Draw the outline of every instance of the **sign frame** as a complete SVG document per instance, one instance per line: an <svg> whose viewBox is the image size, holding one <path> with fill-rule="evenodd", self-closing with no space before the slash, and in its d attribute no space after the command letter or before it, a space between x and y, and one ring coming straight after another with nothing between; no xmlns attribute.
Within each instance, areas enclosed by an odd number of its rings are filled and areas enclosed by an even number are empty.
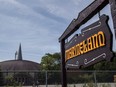
<svg viewBox="0 0 116 87"><path fill-rule="evenodd" d="M115 38L116 36L116 0L94 0L96 1L92 1L94 2L92 3L79 13L78 17L76 18L78 19L73 19L72 21L61 36L60 36L59 40L61 47L61 56L62 62L61 60L62 67L61 65L62 73L62 87L67 87L67 78L66 74L65 61L65 40L77 30L78 30L80 26L81 26L89 20L96 14L100 12L107 4L110 4L112 18L113 20L113 25L115 33Z"/></svg>

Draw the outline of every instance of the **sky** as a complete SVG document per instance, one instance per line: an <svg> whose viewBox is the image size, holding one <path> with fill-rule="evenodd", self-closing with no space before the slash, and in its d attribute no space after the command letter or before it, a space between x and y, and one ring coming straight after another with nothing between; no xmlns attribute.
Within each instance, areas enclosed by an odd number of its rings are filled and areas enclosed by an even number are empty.
<svg viewBox="0 0 116 87"><path fill-rule="evenodd" d="M29 60L34 61L39 63L41 62L41 58L47 53L51 53L60 52L60 44L58 41L58 39L62 34L73 19L78 17L79 12L85 8L87 6L95 0L92 0L48 0L0 0L0 61L10 60L14 60L15 58L15 53L18 49L20 42L22 46L22 52L24 61L25 60Z"/></svg>

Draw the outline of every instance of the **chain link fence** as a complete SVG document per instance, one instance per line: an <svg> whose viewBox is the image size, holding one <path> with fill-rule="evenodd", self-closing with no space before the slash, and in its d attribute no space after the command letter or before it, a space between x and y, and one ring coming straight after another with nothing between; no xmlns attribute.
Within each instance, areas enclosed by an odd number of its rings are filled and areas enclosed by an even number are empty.
<svg viewBox="0 0 116 87"><path fill-rule="evenodd" d="M1 72L0 73L0 86L8 87L12 87L12 86L16 87L16 86L20 87L22 86L39 87L61 87L61 73L63 72L59 71L3 71ZM115 85L116 79L116 71L67 71L67 81L68 87L116 87ZM108 84L105 86L100 86L101 84L103 85ZM90 86L87 85L92 85Z"/></svg>

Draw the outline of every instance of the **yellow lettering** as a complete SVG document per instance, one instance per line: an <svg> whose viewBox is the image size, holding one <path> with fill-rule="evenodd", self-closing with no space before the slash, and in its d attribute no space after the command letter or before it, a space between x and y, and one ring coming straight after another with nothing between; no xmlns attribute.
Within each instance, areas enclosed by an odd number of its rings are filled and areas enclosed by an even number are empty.
<svg viewBox="0 0 116 87"><path fill-rule="evenodd" d="M80 55L88 52L103 46L105 46L105 36L103 32L101 31L100 31L96 34L95 34L83 41L70 48L65 51L65 59L66 61L70 59Z"/></svg>
<svg viewBox="0 0 116 87"><path fill-rule="evenodd" d="M81 42L80 45L80 53L83 54L83 42Z"/></svg>
<svg viewBox="0 0 116 87"><path fill-rule="evenodd" d="M74 57L75 56L74 51L74 47L72 47L71 50L71 57Z"/></svg>
<svg viewBox="0 0 116 87"><path fill-rule="evenodd" d="M88 51L87 46L87 41L84 40L83 43L83 52L86 53Z"/></svg>
<svg viewBox="0 0 116 87"><path fill-rule="evenodd" d="M98 37L99 43L100 46L104 46L105 44L105 37L103 32L101 30L99 33L98 31L98 35L99 39Z"/></svg>
<svg viewBox="0 0 116 87"><path fill-rule="evenodd" d="M95 49L99 47L98 42L97 34L96 34L92 36L92 41L93 39L92 43L93 41L93 49Z"/></svg>
<svg viewBox="0 0 116 87"><path fill-rule="evenodd" d="M91 51L92 49L92 40L90 36L87 40L88 47L88 51Z"/></svg>
<svg viewBox="0 0 116 87"><path fill-rule="evenodd" d="M76 46L76 50L77 54L76 52L77 56L80 55L80 47L78 43Z"/></svg>

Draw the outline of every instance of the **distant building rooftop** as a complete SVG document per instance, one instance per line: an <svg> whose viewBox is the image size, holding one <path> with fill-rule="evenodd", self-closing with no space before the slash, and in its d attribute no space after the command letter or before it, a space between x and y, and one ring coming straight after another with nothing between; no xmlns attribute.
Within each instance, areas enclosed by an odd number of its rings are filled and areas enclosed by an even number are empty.
<svg viewBox="0 0 116 87"><path fill-rule="evenodd" d="M20 44L18 52L15 53L15 60L12 60L0 62L0 66L1 70L6 70L10 71L17 70L40 70L40 64L38 63L26 60L23 60L22 55L21 44Z"/></svg>

